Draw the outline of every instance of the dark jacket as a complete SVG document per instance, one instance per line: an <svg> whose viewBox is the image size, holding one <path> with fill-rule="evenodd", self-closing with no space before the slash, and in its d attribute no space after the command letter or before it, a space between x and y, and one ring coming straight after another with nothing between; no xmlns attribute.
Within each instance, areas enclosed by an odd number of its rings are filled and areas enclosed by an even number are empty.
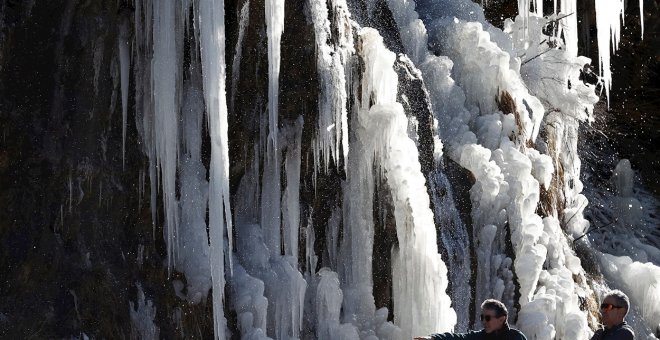
<svg viewBox="0 0 660 340"><path fill-rule="evenodd" d="M483 330L479 331L470 331L467 333L448 333L432 334L431 336L433 340L506 340L527 340L523 333L516 329L510 328L505 324L503 328L496 332L491 333L487 333Z"/></svg>
<svg viewBox="0 0 660 340"><path fill-rule="evenodd" d="M610 329L600 329L596 331L591 340L631 340L635 339L634 333L631 327L624 321L620 324Z"/></svg>

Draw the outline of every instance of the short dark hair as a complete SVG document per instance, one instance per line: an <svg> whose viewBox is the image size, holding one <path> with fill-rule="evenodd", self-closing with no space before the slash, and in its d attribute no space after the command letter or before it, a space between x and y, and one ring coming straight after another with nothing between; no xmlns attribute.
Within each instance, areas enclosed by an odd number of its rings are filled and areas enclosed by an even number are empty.
<svg viewBox="0 0 660 340"><path fill-rule="evenodd" d="M484 309L492 310L496 313L496 317L508 316L508 311L506 307L501 301L494 299L487 299L482 303L481 308Z"/></svg>
<svg viewBox="0 0 660 340"><path fill-rule="evenodd" d="M625 308L626 312L624 316L628 313L630 305L629 299L627 295L621 291L619 290L613 290L608 292L603 296L603 300L604 300L609 297L613 298L618 306Z"/></svg>

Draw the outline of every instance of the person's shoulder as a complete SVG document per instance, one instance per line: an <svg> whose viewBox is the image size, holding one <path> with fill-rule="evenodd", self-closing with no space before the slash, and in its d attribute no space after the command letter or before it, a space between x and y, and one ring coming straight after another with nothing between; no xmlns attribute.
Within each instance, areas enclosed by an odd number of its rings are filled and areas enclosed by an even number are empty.
<svg viewBox="0 0 660 340"><path fill-rule="evenodd" d="M597 340L602 339L604 333L604 329L600 328L595 331L591 339L592 340Z"/></svg>
<svg viewBox="0 0 660 340"><path fill-rule="evenodd" d="M616 330L615 334L617 339L627 340L631 340L635 338L635 335L633 330L631 326L626 323L624 323L621 327Z"/></svg>
<svg viewBox="0 0 660 340"><path fill-rule="evenodd" d="M523 333L519 330L514 328L510 328L509 331L509 339L518 340L527 340L527 339Z"/></svg>
<svg viewBox="0 0 660 340"><path fill-rule="evenodd" d="M434 340L444 340L449 339L447 340L458 339L479 339L482 337L482 333L486 333L483 330L479 331L470 330L465 333L455 333L451 332L431 334L431 338Z"/></svg>

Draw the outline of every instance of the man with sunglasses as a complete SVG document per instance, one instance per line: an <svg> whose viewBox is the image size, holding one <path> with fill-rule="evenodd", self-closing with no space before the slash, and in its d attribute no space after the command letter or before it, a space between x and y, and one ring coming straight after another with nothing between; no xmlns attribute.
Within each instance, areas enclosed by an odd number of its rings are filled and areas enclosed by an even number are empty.
<svg viewBox="0 0 660 340"><path fill-rule="evenodd" d="M624 320L629 310L629 298L622 292L618 290L614 290L609 292L605 295L600 308L601 321L604 327L596 331L591 340L633 340L635 337L633 330Z"/></svg>
<svg viewBox="0 0 660 340"><path fill-rule="evenodd" d="M483 302L481 306L481 312L480 319L484 328L480 331L470 331L467 333L449 333L433 334L429 337L418 337L414 340L432 339L433 340L441 340L445 339L450 340L504 340L527 340L523 333L516 329L510 328L507 321L508 311L505 305L500 301L493 299L488 299Z"/></svg>

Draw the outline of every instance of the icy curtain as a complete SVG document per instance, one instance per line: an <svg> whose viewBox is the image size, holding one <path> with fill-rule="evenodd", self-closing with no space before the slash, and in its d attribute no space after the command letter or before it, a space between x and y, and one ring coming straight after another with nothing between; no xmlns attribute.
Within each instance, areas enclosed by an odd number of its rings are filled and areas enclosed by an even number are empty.
<svg viewBox="0 0 660 340"><path fill-rule="evenodd" d="M314 26L317 55L317 64L320 80L320 90L321 94L319 98L318 139L316 143L319 151L315 158L315 164L319 164L323 159L323 165L326 171L331 160L340 165L340 150L345 167L347 162L349 149L348 139L347 102L347 94L345 74L346 70L344 66L348 61L349 56L353 53L353 37L345 6L338 5L336 1L333 10L338 17L336 18L338 31L336 36L332 36L330 20L328 18L328 6L326 1L319 0L310 2L310 12Z"/></svg>
<svg viewBox="0 0 660 340"><path fill-rule="evenodd" d="M212 284L213 290L214 329L216 338L225 339L226 322L224 314L225 258L225 241L232 249L232 238L224 235L232 235L232 220L230 212L227 108L225 92L225 37L223 1L203 0L194 3L193 22L188 19L194 2L167 0L159 1L139 0L135 2L135 54L136 112L138 131L150 160L151 196L152 217L155 225L160 225L156 201L160 186L165 219L162 223L167 247L168 271L176 269L186 274L188 284L186 296L182 294L183 285L179 281L174 282L178 295L194 303L204 300ZM208 184L205 177L207 169L203 166L200 155L203 125L203 114L206 109L211 149ZM127 83L123 74L128 67L127 49L123 34L120 40L122 83ZM185 70L183 61L185 36L192 37L190 48L191 61ZM205 217L207 204L209 213L208 238ZM201 50L201 71L198 62ZM122 92L127 91L127 87L122 86Z"/></svg>

